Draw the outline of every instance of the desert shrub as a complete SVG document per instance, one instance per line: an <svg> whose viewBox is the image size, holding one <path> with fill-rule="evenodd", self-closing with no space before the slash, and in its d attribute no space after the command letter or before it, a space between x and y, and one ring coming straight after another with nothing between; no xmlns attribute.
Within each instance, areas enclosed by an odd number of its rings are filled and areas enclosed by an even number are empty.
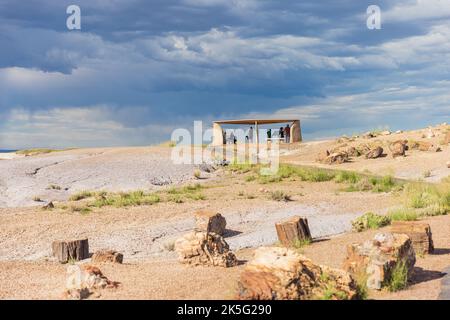
<svg viewBox="0 0 450 320"><path fill-rule="evenodd" d="M175 241L169 241L165 243L163 244L165 245L163 245L165 249L166 250L171 252L175 250Z"/></svg>
<svg viewBox="0 0 450 320"><path fill-rule="evenodd" d="M138 191L127 192L111 193L96 195L96 199L87 205L91 207L96 207L100 208L106 206L113 206L119 208L124 207L146 205L152 205L161 201L159 195L152 193L148 194L141 190L136 190Z"/></svg>
<svg viewBox="0 0 450 320"><path fill-rule="evenodd" d="M348 298L346 293L336 288L336 282L329 277L327 273L323 272L320 276L320 281L323 282L325 287L321 295L317 297L316 298L320 300L347 300Z"/></svg>
<svg viewBox="0 0 450 320"><path fill-rule="evenodd" d="M93 195L94 197L94 193L90 191L88 191L84 190L86 191L81 191L72 195L69 199L71 201L77 201L92 197Z"/></svg>
<svg viewBox="0 0 450 320"><path fill-rule="evenodd" d="M360 191L384 192L389 192L403 189L403 185L400 183L395 181L393 177L389 175L381 177L361 177L356 183L352 183L347 187L343 190L349 192Z"/></svg>
<svg viewBox="0 0 450 320"><path fill-rule="evenodd" d="M52 190L61 190L61 187L57 185L53 184L52 184L48 186L47 189Z"/></svg>
<svg viewBox="0 0 450 320"><path fill-rule="evenodd" d="M92 210L89 208L84 206L80 206L72 205L70 208L71 212L83 214L87 214L91 212Z"/></svg>
<svg viewBox="0 0 450 320"><path fill-rule="evenodd" d="M182 188L181 191L183 193L191 193L202 189L202 185L198 183L197 183L193 185L188 185Z"/></svg>
<svg viewBox="0 0 450 320"><path fill-rule="evenodd" d="M401 217L407 211L411 217L427 216L446 215L450 210L450 184L444 180L441 184L411 183L406 185L403 191L404 206L399 210L404 212L400 215Z"/></svg>
<svg viewBox="0 0 450 320"><path fill-rule="evenodd" d="M168 197L168 201L176 203L182 203L184 202L182 197L181 196L176 194L177 195L172 195Z"/></svg>
<svg viewBox="0 0 450 320"><path fill-rule="evenodd" d="M405 190L405 195L407 199L406 205L413 208L419 209L423 209L429 207L436 207L444 214L449 211L450 207L450 188L445 182L440 185L418 184L410 184Z"/></svg>
<svg viewBox="0 0 450 320"><path fill-rule="evenodd" d="M280 182L283 180L280 176L276 175L261 175L258 180L260 184L264 184Z"/></svg>
<svg viewBox="0 0 450 320"><path fill-rule="evenodd" d="M245 180L247 182L251 182L255 180L256 180L256 176L252 175L250 175L246 177Z"/></svg>
<svg viewBox="0 0 450 320"><path fill-rule="evenodd" d="M355 275L354 278L356 284L357 298L361 300L366 300L368 297L368 292L367 281L368 277L366 273L364 272L359 272L361 273Z"/></svg>
<svg viewBox="0 0 450 320"><path fill-rule="evenodd" d="M296 249L301 249L306 246L310 245L312 241L310 240L312 239L297 239L293 242L292 247Z"/></svg>
<svg viewBox="0 0 450 320"><path fill-rule="evenodd" d="M377 192L390 192L396 184L392 176L388 175L381 178L376 178L374 177L370 179L371 184L372 182L373 188L372 186L372 191Z"/></svg>
<svg viewBox="0 0 450 320"><path fill-rule="evenodd" d="M32 200L36 202L42 202L42 199L38 196L34 196Z"/></svg>
<svg viewBox="0 0 450 320"><path fill-rule="evenodd" d="M392 221L413 221L417 220L419 216L415 210L406 208L401 208L399 209L395 209L388 212L388 216L391 220Z"/></svg>
<svg viewBox="0 0 450 320"><path fill-rule="evenodd" d="M336 174L335 179L336 182L341 183L345 182L350 183L357 183L361 178L362 177L358 174L354 172L346 171L340 171L340 172Z"/></svg>
<svg viewBox="0 0 450 320"><path fill-rule="evenodd" d="M389 216L386 216L375 214L371 212L368 212L363 215L359 217L352 221L352 229L357 232L360 232L369 229L377 229L385 226L390 224L391 220Z"/></svg>
<svg viewBox="0 0 450 320"><path fill-rule="evenodd" d="M429 170L423 172L423 177L426 178L431 177L431 171Z"/></svg>
<svg viewBox="0 0 450 320"><path fill-rule="evenodd" d="M200 193L192 193L194 194L189 194L185 196L188 197L188 198L196 201L201 200L206 200L206 196Z"/></svg>
<svg viewBox="0 0 450 320"><path fill-rule="evenodd" d="M388 281L386 285L389 291L393 292L401 290L406 288L408 284L408 269L405 261L401 261L397 262L397 263L393 269Z"/></svg>
<svg viewBox="0 0 450 320"><path fill-rule="evenodd" d="M200 179L201 175L201 173L199 169L195 169L193 174L196 179Z"/></svg>
<svg viewBox="0 0 450 320"><path fill-rule="evenodd" d="M283 201L288 202L286 201L291 201L291 196L281 191L277 190L278 191L271 192L270 197L272 200L277 201Z"/></svg>
<svg viewBox="0 0 450 320"><path fill-rule="evenodd" d="M236 161L232 163L230 163L227 167L227 169L230 171L238 173L245 173L253 171L254 171L259 167L255 164L245 163L239 163Z"/></svg>

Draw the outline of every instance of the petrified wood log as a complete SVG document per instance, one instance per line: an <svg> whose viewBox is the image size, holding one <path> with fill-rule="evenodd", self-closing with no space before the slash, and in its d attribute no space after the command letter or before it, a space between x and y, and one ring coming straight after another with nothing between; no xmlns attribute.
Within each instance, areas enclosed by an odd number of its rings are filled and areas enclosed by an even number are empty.
<svg viewBox="0 0 450 320"><path fill-rule="evenodd" d="M422 255L431 253L434 251L434 247L432 237L432 233L429 224L421 222L413 221L393 221L390 229L392 233L397 233L404 234L408 235L412 242L412 244L416 254Z"/></svg>
<svg viewBox="0 0 450 320"><path fill-rule="evenodd" d="M312 239L309 228L307 218L302 218L298 216L295 216L283 222L276 223L276 229L279 241L285 246L295 246L296 242L303 241L311 241Z"/></svg>
<svg viewBox="0 0 450 320"><path fill-rule="evenodd" d="M66 263L70 260L83 260L89 258L89 250L88 239L79 239L81 240L63 241L54 241L52 244L52 251L54 256L58 258L58 261L62 263Z"/></svg>

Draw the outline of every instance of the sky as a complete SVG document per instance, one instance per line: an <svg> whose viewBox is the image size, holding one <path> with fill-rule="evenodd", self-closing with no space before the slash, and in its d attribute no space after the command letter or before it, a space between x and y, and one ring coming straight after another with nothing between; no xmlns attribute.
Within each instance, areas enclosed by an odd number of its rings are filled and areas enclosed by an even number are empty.
<svg viewBox="0 0 450 320"><path fill-rule="evenodd" d="M168 140L175 128L191 128L195 119L203 121L205 129L216 119L267 117L300 118L304 139L315 139L343 134L352 134L378 128L411 129L450 121L450 0L400 0L396 1L330 0L281 1L277 0L49 0L0 0L0 149L39 147L63 148L74 147L149 145ZM66 8L73 3L81 8L81 30L68 30ZM381 10L381 29L368 29L366 23L368 5L378 5Z"/></svg>

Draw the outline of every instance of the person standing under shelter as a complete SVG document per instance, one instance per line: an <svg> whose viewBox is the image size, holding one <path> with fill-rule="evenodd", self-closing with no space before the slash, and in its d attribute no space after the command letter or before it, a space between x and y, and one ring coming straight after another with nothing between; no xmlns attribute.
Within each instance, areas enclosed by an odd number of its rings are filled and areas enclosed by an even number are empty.
<svg viewBox="0 0 450 320"><path fill-rule="evenodd" d="M284 130L285 140L286 143L289 143L290 141L290 128L289 124L287 124Z"/></svg>
<svg viewBox="0 0 450 320"><path fill-rule="evenodd" d="M268 129L267 132L267 140L271 141L269 140L271 140L272 133L271 129Z"/></svg>
<svg viewBox="0 0 450 320"><path fill-rule="evenodd" d="M284 136L284 132L283 127L280 127L279 132L278 138L280 138L280 142L283 140Z"/></svg>
<svg viewBox="0 0 450 320"><path fill-rule="evenodd" d="M251 126L248 133L249 142L252 143L253 143L253 127Z"/></svg>

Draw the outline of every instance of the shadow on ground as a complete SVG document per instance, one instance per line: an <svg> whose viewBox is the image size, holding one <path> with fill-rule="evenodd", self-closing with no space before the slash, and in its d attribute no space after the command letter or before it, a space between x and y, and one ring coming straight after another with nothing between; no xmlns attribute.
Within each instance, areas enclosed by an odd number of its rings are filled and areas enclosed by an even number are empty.
<svg viewBox="0 0 450 320"><path fill-rule="evenodd" d="M441 278L446 275L446 273L438 271L430 270L426 270L420 267L414 267L414 270L413 275L411 280L411 284L415 284L429 281Z"/></svg>

